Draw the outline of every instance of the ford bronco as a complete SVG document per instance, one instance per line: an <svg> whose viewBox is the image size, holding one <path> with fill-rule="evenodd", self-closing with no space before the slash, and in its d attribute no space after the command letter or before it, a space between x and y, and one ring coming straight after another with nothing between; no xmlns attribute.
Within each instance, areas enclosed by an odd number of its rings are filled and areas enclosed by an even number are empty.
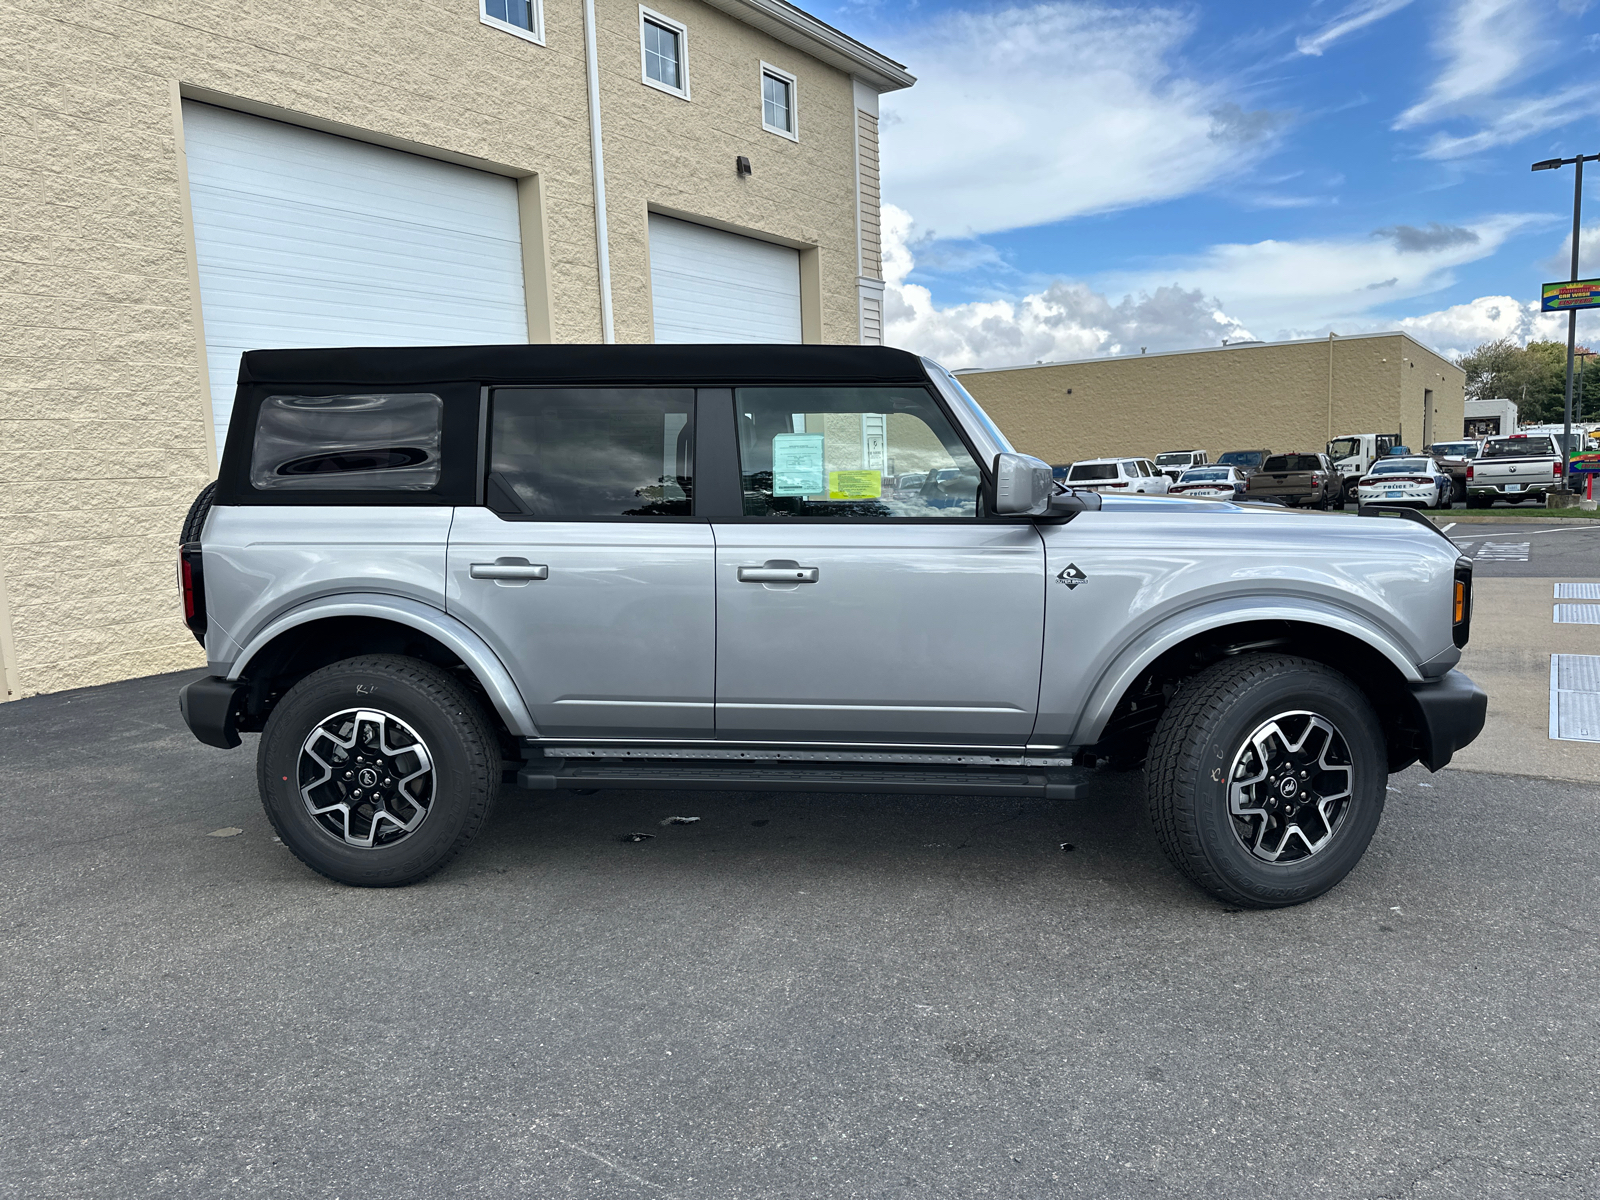
<svg viewBox="0 0 1600 1200"><path fill-rule="evenodd" d="M309 868L353 886L407 885L440 870L481 829L504 783L535 789L667 788L981 794L1075 800L1091 795L1100 771L1141 767L1158 840L1179 871L1226 903L1266 908L1321 895L1355 867L1379 824L1388 774L1418 761L1437 771L1482 728L1486 697L1455 668L1471 627L1471 566L1436 530L1404 513L1323 517L1225 502L1099 495L1057 484L1047 463L1018 452L946 369L909 353L870 346L528 346L257 351L245 353L218 479L190 510L178 561L186 621L206 650L210 673L182 689L181 711L201 742L226 749L259 730L258 781L266 812L281 839Z"/></svg>

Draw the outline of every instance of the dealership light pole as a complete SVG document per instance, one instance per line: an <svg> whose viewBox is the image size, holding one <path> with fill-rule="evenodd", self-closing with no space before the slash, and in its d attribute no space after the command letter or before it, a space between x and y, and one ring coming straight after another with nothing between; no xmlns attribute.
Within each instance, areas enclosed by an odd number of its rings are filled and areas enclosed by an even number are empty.
<svg viewBox="0 0 1600 1200"><path fill-rule="evenodd" d="M1570 279L1574 284L1579 278L1579 256L1580 222L1583 164L1588 161L1600 161L1600 155L1550 159L1532 164L1532 171L1557 169L1565 165L1576 165ZM1575 346L1576 312L1575 308L1569 310L1568 350L1566 371L1564 412L1565 432L1562 454L1563 466L1570 456L1573 410L1573 367ZM1564 469L1558 491L1568 492L1567 473Z"/></svg>

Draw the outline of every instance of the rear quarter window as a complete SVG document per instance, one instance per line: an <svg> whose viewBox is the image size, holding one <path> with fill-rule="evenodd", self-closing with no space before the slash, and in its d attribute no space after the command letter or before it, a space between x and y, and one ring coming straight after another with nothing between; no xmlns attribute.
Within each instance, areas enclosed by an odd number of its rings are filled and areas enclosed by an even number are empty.
<svg viewBox="0 0 1600 1200"><path fill-rule="evenodd" d="M1116 463L1103 463L1099 464L1079 464L1072 467L1069 476L1069 481L1090 481L1113 480L1118 479L1118 469Z"/></svg>
<svg viewBox="0 0 1600 1200"><path fill-rule="evenodd" d="M431 392L388 393L316 396L270 395L262 400L256 426L249 473L251 487L263 492L358 491L422 492L436 488L440 479L444 404L440 396Z"/></svg>

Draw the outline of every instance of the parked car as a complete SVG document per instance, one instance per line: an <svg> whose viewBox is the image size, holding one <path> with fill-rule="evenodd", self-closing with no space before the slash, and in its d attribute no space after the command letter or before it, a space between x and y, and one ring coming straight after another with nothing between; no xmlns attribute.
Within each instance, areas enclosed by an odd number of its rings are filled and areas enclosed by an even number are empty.
<svg viewBox="0 0 1600 1200"><path fill-rule="evenodd" d="M1129 495L1165 495L1169 490L1172 482L1147 459L1098 458L1071 463L1065 482L1069 487L1122 492Z"/></svg>
<svg viewBox="0 0 1600 1200"><path fill-rule="evenodd" d="M1467 493L1467 474L1469 466L1477 457L1481 449L1481 444L1473 439L1460 441L1434 443L1426 448L1442 471L1451 476L1453 485L1452 502L1465 500Z"/></svg>
<svg viewBox="0 0 1600 1200"><path fill-rule="evenodd" d="M1196 450L1163 452L1156 455L1154 461L1155 466L1175 482L1189 469L1206 465L1208 461L1206 451Z"/></svg>
<svg viewBox="0 0 1600 1200"><path fill-rule="evenodd" d="M1186 498L1240 500L1246 498L1246 478L1235 468L1216 465L1193 468L1184 472L1177 483L1171 485L1169 494Z"/></svg>
<svg viewBox="0 0 1600 1200"><path fill-rule="evenodd" d="M1417 505L1424 508L1444 508L1451 504L1452 484L1448 475L1443 473L1430 457L1392 457L1376 462L1358 484L1359 503L1363 506L1375 504L1403 505Z"/></svg>
<svg viewBox="0 0 1600 1200"><path fill-rule="evenodd" d="M895 477L892 490L897 496L906 497L917 494L921 489L927 477L927 472L913 472L909 473L903 473Z"/></svg>
<svg viewBox="0 0 1600 1200"><path fill-rule="evenodd" d="M1262 463L1273 453L1268 450L1236 450L1222 453L1216 461L1217 465L1233 466L1248 478L1260 470Z"/></svg>
<svg viewBox="0 0 1600 1200"><path fill-rule="evenodd" d="M1342 483L1326 455L1320 453L1292 452L1267 456L1258 472L1248 479L1246 487L1249 500L1274 500L1291 507L1303 505L1323 509L1342 500Z"/></svg>
<svg viewBox="0 0 1600 1200"><path fill-rule="evenodd" d="M1496 499L1505 499L1512 503L1530 500L1539 501L1565 479L1565 462L1551 436L1515 434L1509 436L1488 438L1484 442L1479 456L1468 468L1466 505L1470 508L1490 508Z"/></svg>
<svg viewBox="0 0 1600 1200"><path fill-rule="evenodd" d="M1471 629L1472 565L1432 526L1400 512L1293 522L1255 508L1058 489L1048 464L1015 451L953 376L934 362L883 346L499 345L245 352L218 478L191 507L178 557L183 618L204 647L210 671L181 689L181 712L197 739L225 749L258 730L256 779L275 834L309 868L354 886L402 886L437 872L480 832L506 783L538 791L671 788L1083 799L1094 796L1101 763L1142 764L1157 840L1179 871L1232 906L1281 907L1327 892L1357 864L1380 823L1388 775L1418 761L1437 771L1482 729L1487 697L1455 668ZM887 413L887 455L946 456L912 500L884 496L878 472L860 469L862 416Z"/></svg>

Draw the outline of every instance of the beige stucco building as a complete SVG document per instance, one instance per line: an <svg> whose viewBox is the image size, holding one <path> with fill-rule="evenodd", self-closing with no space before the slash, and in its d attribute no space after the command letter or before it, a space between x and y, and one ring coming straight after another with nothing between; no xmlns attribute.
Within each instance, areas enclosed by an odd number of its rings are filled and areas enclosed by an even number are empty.
<svg viewBox="0 0 1600 1200"><path fill-rule="evenodd" d="M1462 436L1465 374L1455 363L1399 332L1272 343L1253 342L1207 349L958 372L964 384L1019 449L1058 464L1094 457L1204 449L1211 457L1228 450L1320 451L1334 435L1399 432L1403 443L1416 447Z"/></svg>
<svg viewBox="0 0 1600 1200"><path fill-rule="evenodd" d="M380 7L293 0L262 6L21 0L0 32L9 81L7 127L0 140L6 219L5 345L0 404L0 700L203 664L203 656L177 618L173 552L186 505L215 472L217 429L225 428L239 349L258 346L535 341L880 341L881 322L877 173L877 95L914 82L901 66L780 0L407 0Z"/></svg>

